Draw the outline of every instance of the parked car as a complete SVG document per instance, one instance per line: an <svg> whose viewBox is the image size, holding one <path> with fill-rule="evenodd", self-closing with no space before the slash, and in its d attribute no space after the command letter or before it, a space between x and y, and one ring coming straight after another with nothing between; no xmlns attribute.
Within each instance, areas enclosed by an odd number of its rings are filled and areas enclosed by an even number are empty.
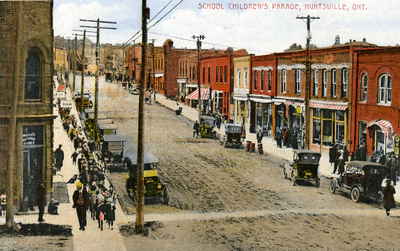
<svg viewBox="0 0 400 251"><path fill-rule="evenodd" d="M293 161L281 165L282 170L282 174L285 179L290 179L293 185L296 185L298 181L314 182L317 188L320 186L320 180L318 172L319 162L321 155L320 153L307 150L301 150L299 151L295 151L293 157Z"/></svg>
<svg viewBox="0 0 400 251"><path fill-rule="evenodd" d="M382 182L386 175L387 174L385 166L378 163L371 162L365 161L350 161L345 164L345 171L337 177L332 178L329 188L332 193L341 192L345 193L350 194L350 198L355 202L358 202L363 199L371 199L379 203L383 200L382 186Z"/></svg>

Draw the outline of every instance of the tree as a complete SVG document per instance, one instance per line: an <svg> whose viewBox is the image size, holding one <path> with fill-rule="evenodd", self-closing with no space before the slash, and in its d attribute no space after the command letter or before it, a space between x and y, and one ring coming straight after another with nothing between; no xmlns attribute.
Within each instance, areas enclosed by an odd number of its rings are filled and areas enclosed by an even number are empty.
<svg viewBox="0 0 400 251"><path fill-rule="evenodd" d="M298 50L302 50L303 49L301 45L296 43L293 43L293 44L289 46L289 48L285 50L285 52L290 51Z"/></svg>

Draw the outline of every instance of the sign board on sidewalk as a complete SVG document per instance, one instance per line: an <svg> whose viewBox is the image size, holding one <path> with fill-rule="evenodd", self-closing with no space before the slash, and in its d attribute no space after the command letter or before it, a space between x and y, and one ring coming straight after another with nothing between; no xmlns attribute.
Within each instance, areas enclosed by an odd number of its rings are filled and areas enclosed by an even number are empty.
<svg viewBox="0 0 400 251"><path fill-rule="evenodd" d="M395 153L397 157L399 157L400 151L400 135L399 137L398 135L394 137L394 153Z"/></svg>

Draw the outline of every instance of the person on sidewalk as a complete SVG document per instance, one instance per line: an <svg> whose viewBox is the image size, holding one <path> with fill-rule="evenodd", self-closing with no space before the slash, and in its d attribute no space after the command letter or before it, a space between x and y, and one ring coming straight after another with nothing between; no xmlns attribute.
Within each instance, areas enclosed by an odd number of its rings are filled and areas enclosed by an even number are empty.
<svg viewBox="0 0 400 251"><path fill-rule="evenodd" d="M387 216L391 215L390 214L390 210L393 208L395 208L395 201L394 199L395 189L392 185L391 182L390 178L386 179L386 185L384 189L383 190L383 197L384 195L383 201L383 205L386 211Z"/></svg>
<svg viewBox="0 0 400 251"><path fill-rule="evenodd" d="M276 138L277 146L280 148L282 148L282 137L281 130L278 128L276 131L275 140Z"/></svg>
<svg viewBox="0 0 400 251"><path fill-rule="evenodd" d="M259 128L256 135L257 141L258 144L262 143L263 135L262 129L260 128Z"/></svg>
<svg viewBox="0 0 400 251"><path fill-rule="evenodd" d="M44 220L43 216L45 211L46 199L46 191L45 186L43 182L40 182L39 186L38 184L38 189L37 194L38 192L37 198L37 202L39 211L38 222L40 223L44 222Z"/></svg>
<svg viewBox="0 0 400 251"><path fill-rule="evenodd" d="M77 215L80 227L80 230L84 231L87 223L86 220L86 214L89 198L88 194L86 190L80 181L76 181L76 189L73 195L73 208L76 208Z"/></svg>
<svg viewBox="0 0 400 251"><path fill-rule="evenodd" d="M200 126L198 121L196 120L193 126L193 138L198 138L199 136L199 132Z"/></svg>
<svg viewBox="0 0 400 251"><path fill-rule="evenodd" d="M62 147L61 143L57 149L56 149L55 153L54 153L56 162L55 164L57 171L60 171L63 165L64 157L64 151L61 149Z"/></svg>
<svg viewBox="0 0 400 251"><path fill-rule="evenodd" d="M73 154L71 156L73 163L73 165L76 165L77 158L79 154L79 153L75 150Z"/></svg>

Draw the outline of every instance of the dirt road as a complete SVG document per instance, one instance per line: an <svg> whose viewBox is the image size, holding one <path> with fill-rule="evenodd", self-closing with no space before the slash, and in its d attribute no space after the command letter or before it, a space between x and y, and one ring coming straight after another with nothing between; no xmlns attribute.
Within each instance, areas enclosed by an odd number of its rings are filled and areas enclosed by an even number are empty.
<svg viewBox="0 0 400 251"><path fill-rule="evenodd" d="M146 129L145 133L146 149L154 153L160 160L159 172L163 181L168 187L170 199L169 207L155 205L146 207L145 213L162 213L169 214L187 210L199 212L246 212L262 210L270 210L283 213L259 216L229 217L209 220L195 221L189 220L179 223L167 222L165 228L156 231L155 235L166 236L162 241L169 244L170 250L185 250L177 248L183 239L188 246L197 246L204 250L223 250L221 246L229 250L277 250L285 248L313 249L330 248L334 250L361 248L368 250L376 250L381 247L388 248L400 246L395 236L399 228L396 218L383 216L384 212L378 209L376 205L363 203L354 203L344 196L330 194L327 187L328 181L323 179L320 188L309 186L291 186L288 181L282 179L279 166L282 160L266 155L251 154L239 149L226 149L219 145L217 141L205 139L193 140L191 126L188 121L158 105L146 105ZM130 95L116 84L103 84L101 92L100 111L106 111L110 117L114 119L120 134L128 135L132 141L136 143L137 131L137 96ZM127 198L124 187L124 174L113 174L112 179L123 198ZM139 237L128 237L126 242L142 242L155 248L159 243L151 242L156 246L151 246L147 239L136 239ZM347 215L334 213L338 211L346 212L348 210L360 210L360 215ZM127 212L133 213L133 204L127 200ZM322 214L311 213L318 210L327 210ZM186 231L173 231L177 226ZM267 153L269 146L264 146ZM189 239L187 231L191 233ZM302 212L295 213L296 209Z"/></svg>

